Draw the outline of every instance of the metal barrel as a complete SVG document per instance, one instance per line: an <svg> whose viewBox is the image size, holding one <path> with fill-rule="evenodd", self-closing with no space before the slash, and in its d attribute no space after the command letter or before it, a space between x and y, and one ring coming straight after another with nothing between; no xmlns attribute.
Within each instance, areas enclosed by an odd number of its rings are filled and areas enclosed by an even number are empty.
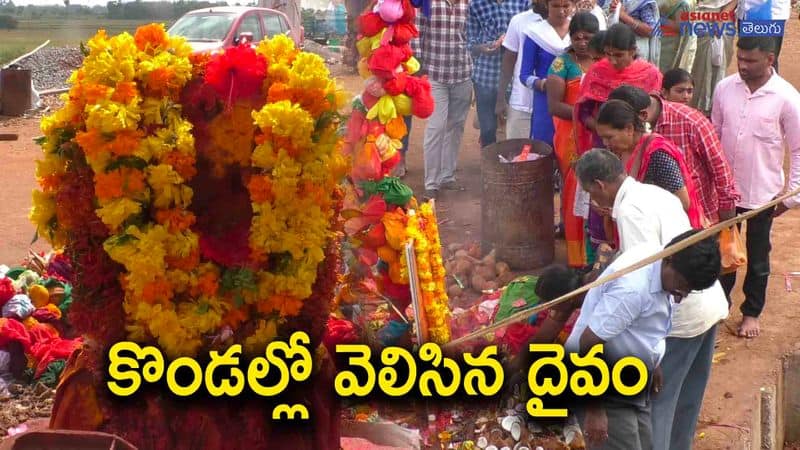
<svg viewBox="0 0 800 450"><path fill-rule="evenodd" d="M31 70L25 69L8 68L0 70L0 112L5 115L10 116L21 116L31 108L32 99L31 80Z"/></svg>
<svg viewBox="0 0 800 450"><path fill-rule="evenodd" d="M513 139L499 142L482 149L482 199L481 244L484 255L495 248L497 261L505 261L514 270L533 270L553 263L555 251L554 234L553 149L544 142L526 139ZM511 163L500 162L498 154L509 160L520 154L525 144L531 144L531 152L544 156L536 160Z"/></svg>

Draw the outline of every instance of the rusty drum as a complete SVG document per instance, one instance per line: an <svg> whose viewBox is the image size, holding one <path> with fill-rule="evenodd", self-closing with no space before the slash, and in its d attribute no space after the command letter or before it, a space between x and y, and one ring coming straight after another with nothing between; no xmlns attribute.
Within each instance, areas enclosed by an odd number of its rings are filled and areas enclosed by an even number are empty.
<svg viewBox="0 0 800 450"><path fill-rule="evenodd" d="M482 150L482 208L481 246L484 254L495 248L497 260L504 261L514 270L530 270L549 265L554 259L554 215L553 170L554 164L552 148L544 142L526 139L513 139L496 143ZM531 152L543 156L533 161L508 163L500 161L499 154L509 161L521 153L524 144L531 144Z"/></svg>
<svg viewBox="0 0 800 450"><path fill-rule="evenodd" d="M31 108L32 99L31 84L31 70L27 69L8 68L0 70L0 112L5 115L10 116L21 116Z"/></svg>

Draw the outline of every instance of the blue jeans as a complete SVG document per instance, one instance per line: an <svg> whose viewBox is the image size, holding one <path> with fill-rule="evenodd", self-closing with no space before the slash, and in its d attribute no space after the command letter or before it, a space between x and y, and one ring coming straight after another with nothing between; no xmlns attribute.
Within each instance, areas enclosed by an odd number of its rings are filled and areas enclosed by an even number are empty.
<svg viewBox="0 0 800 450"><path fill-rule="evenodd" d="M474 86L478 118L480 128L480 143L483 148L496 142L497 138L497 118L495 112L497 97L497 86L491 87L482 86L475 84Z"/></svg>
<svg viewBox="0 0 800 450"><path fill-rule="evenodd" d="M653 396L652 411L653 450L691 450L697 423L707 383L710 375L717 329L717 324L706 332L693 338L681 338L667 337L666 342L666 351L660 365L663 377L663 385L661 391Z"/></svg>

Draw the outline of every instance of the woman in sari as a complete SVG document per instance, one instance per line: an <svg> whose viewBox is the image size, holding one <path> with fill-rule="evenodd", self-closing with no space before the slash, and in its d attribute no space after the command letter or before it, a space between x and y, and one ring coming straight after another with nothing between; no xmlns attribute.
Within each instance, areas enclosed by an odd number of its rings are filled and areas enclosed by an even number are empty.
<svg viewBox="0 0 800 450"><path fill-rule="evenodd" d="M569 27L571 17L575 10L575 0L548 0L548 19L535 23L526 33L526 37L524 42L520 70L520 82L534 92L533 101L533 110L531 118L531 138L542 141L552 146L554 130L553 122L548 110L546 90L547 74L554 59L563 53L570 45Z"/></svg>
<svg viewBox="0 0 800 450"><path fill-rule="evenodd" d="M587 265L583 218L575 215L573 207L577 183L572 166L578 155L574 139L572 116L574 104L579 97L581 78L594 61L590 52L589 43L599 28L599 21L591 12L580 11L572 18L569 28L571 45L565 53L554 60L549 70L547 80L547 94L548 110L553 118L554 129L553 144L562 180L561 203L561 214L567 246L568 266L576 268L581 268Z"/></svg>
<svg viewBox="0 0 800 450"><path fill-rule="evenodd" d="M600 108L597 120L597 131L608 149L616 154L623 162L629 175L641 182L655 185L672 193L678 197L687 212L692 228L702 228L702 210L693 181L680 149L671 141L656 133L648 133L638 111L633 106L621 100L610 100Z"/></svg>
<svg viewBox="0 0 800 450"><path fill-rule="evenodd" d="M636 45L640 56L658 66L660 59L661 40L660 25L660 15L657 0L611 0L608 4L610 23L621 23L629 26L632 30L636 37Z"/></svg>
<svg viewBox="0 0 800 450"><path fill-rule="evenodd" d="M658 64L661 71L666 72L671 69L678 68L686 70L692 70L696 51L697 39L692 33L680 33L680 27L681 15L692 11L694 7L694 0L658 0L658 4L662 25L660 57Z"/></svg>
<svg viewBox="0 0 800 450"><path fill-rule="evenodd" d="M572 112L578 156L595 147L603 147L602 141L595 131L595 119L600 106L614 89L624 84L635 86L649 92L659 91L662 84L662 74L656 66L637 56L636 37L631 28L623 24L615 24L610 27L606 34L604 45L606 57L592 65L585 75L581 85L579 97ZM575 212L588 219L588 236L587 261L590 265L594 260L594 251L600 243L607 242L603 219L596 210L588 208L588 195L580 189L576 195Z"/></svg>

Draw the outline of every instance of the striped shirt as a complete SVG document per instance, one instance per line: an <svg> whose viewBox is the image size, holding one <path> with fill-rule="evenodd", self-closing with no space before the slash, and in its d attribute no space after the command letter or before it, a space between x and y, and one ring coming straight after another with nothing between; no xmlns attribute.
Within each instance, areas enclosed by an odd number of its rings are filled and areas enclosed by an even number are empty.
<svg viewBox="0 0 800 450"><path fill-rule="evenodd" d="M417 18L417 24L420 34L416 49L412 44L412 49L417 50L416 57L420 60L423 70L432 81L444 84L454 84L467 81L471 78L472 68L472 61L467 47L466 32L469 4L467 0L431 0L431 13L429 19L418 11Z"/></svg>
<svg viewBox="0 0 800 450"><path fill-rule="evenodd" d="M506 33L510 21L516 14L530 9L530 0L471 0L469 8L469 16L467 26L467 40L468 48L472 50L479 45L493 43ZM502 53L499 49L492 54L474 56L472 78L476 85L493 89L497 87L499 81Z"/></svg>
<svg viewBox="0 0 800 450"><path fill-rule="evenodd" d="M667 101L659 96L661 112L653 131L674 142L682 151L689 170L693 178L704 214L711 223L719 222L719 210L731 210L736 206L739 196L732 170L713 125L702 113L686 105Z"/></svg>

